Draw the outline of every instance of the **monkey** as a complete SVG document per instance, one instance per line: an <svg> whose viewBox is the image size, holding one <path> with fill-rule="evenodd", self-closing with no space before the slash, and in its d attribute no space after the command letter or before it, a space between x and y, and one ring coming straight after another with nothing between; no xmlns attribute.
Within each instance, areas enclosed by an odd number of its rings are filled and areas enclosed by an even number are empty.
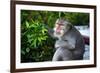
<svg viewBox="0 0 100 73"><path fill-rule="evenodd" d="M76 60L82 60L83 58L84 53L85 49L85 46L83 38L80 32L67 20L63 18L60 18L56 20L55 24L54 29L50 29L48 26L48 32L51 36L52 37L57 39L55 43L55 46L56 50L53 56L52 61L61 61Z"/></svg>

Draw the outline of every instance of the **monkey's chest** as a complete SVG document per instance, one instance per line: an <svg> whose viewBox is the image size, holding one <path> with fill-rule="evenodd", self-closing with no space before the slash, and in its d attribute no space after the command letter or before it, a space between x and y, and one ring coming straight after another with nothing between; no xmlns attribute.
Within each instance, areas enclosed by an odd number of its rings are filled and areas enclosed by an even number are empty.
<svg viewBox="0 0 100 73"><path fill-rule="evenodd" d="M67 40L57 40L55 44L55 48L64 47L67 45Z"/></svg>

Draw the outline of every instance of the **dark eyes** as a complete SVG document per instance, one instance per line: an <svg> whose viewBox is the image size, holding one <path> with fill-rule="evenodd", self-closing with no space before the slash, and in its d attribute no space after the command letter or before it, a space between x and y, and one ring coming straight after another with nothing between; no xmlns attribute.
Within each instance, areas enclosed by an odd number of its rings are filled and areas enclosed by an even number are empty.
<svg viewBox="0 0 100 73"><path fill-rule="evenodd" d="M56 24L55 27L61 26L59 27L64 27L64 25L63 24L59 25L61 24Z"/></svg>

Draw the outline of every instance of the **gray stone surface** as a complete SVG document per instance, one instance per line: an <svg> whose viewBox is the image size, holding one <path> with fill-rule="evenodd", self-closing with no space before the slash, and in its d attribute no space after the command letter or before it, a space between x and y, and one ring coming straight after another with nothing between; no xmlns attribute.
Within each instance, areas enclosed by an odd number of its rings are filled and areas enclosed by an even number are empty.
<svg viewBox="0 0 100 73"><path fill-rule="evenodd" d="M89 60L90 56L90 46L89 45L85 45L85 51L83 59L85 60Z"/></svg>

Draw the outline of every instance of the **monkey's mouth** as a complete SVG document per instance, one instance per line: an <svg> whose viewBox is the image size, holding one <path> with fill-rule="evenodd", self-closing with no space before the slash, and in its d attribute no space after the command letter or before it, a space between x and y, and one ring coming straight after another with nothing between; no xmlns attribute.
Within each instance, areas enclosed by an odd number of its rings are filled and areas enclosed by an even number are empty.
<svg viewBox="0 0 100 73"><path fill-rule="evenodd" d="M61 34L61 30L56 30L57 35L58 34Z"/></svg>
<svg viewBox="0 0 100 73"><path fill-rule="evenodd" d="M55 33L60 35L61 33L62 32L57 32Z"/></svg>
<svg viewBox="0 0 100 73"><path fill-rule="evenodd" d="M63 30L59 31L56 31L56 34L62 35L64 32Z"/></svg>

